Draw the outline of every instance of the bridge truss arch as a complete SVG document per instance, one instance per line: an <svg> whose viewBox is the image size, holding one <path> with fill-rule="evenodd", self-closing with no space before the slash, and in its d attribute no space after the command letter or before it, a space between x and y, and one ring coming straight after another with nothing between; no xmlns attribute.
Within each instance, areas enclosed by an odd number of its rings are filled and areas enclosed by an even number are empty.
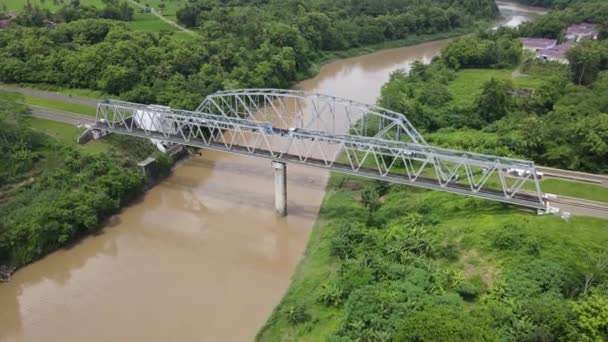
<svg viewBox="0 0 608 342"><path fill-rule="evenodd" d="M217 92L206 97L195 111L224 116L246 118L252 120L272 123L274 127L285 129L292 128L304 129L311 131L320 131L330 134L343 134L347 132L351 135L362 136L372 136L389 140L399 140L406 139L411 143L427 145L423 137L410 122L404 114L380 107L334 96L297 90L275 89L241 89Z"/></svg>

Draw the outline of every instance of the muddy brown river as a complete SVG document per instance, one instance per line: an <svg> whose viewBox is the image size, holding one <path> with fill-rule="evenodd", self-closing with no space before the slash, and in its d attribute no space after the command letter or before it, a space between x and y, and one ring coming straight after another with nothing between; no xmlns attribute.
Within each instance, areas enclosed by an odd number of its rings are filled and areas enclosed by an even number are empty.
<svg viewBox="0 0 608 342"><path fill-rule="evenodd" d="M268 161L204 150L202 155L181 163L172 175L114 218L98 235L87 238L71 247L52 254L18 271L9 283L0 284L0 341L248 341L252 339L287 289L291 275L302 256L323 197L328 172L288 165L288 217L282 218L274 214L272 169ZM300 83L296 88L374 103L390 73L398 68L407 68L415 60L430 61L449 41L443 40L409 47L387 50L360 57L341 60L324 66L318 76ZM527 8L517 11L517 5L501 3L508 8L508 16L522 16L528 19L540 14ZM507 16L501 23L510 22Z"/></svg>

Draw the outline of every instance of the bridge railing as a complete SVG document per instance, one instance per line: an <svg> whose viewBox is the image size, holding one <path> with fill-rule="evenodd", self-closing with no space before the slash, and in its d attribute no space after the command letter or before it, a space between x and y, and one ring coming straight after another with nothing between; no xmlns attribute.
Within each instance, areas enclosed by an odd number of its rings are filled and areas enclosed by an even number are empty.
<svg viewBox="0 0 608 342"><path fill-rule="evenodd" d="M171 109L170 108L115 101L106 101L98 105L96 129L149 138L180 144L241 154L315 167L367 177L484 198L536 208L545 208L534 163L528 161L446 149L420 144L359 135L341 134L295 127L288 128L278 127L270 122L231 116Z"/></svg>

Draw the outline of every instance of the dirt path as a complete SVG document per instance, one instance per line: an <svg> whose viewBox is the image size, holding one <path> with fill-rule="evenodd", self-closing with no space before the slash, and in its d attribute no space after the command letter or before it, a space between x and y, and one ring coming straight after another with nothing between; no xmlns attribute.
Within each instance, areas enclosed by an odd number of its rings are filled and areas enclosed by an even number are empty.
<svg viewBox="0 0 608 342"><path fill-rule="evenodd" d="M189 34L193 35L197 34L195 32L184 27L180 25L174 21L168 19L154 9L150 9L150 13L156 16L163 21L168 24L174 27L183 32L185 32ZM133 0L129 0L130 3L140 8L141 9L146 10L149 8Z"/></svg>

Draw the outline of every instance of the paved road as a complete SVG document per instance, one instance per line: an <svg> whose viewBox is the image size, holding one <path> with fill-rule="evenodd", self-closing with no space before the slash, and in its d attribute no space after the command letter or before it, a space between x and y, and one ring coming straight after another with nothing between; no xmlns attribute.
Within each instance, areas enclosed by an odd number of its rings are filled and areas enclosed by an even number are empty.
<svg viewBox="0 0 608 342"><path fill-rule="evenodd" d="M608 175L603 175L572 171L553 168L545 167L540 166L536 168L541 172L543 172L545 176L553 178L557 178L578 181L590 183L608 187Z"/></svg>
<svg viewBox="0 0 608 342"><path fill-rule="evenodd" d="M75 96L71 96L60 93L35 89L18 87L18 86L0 83L0 90L13 92L17 92L29 96L53 100L60 101L70 102L71 103L85 105L96 107L99 100L83 97Z"/></svg>
<svg viewBox="0 0 608 342"><path fill-rule="evenodd" d="M577 215L594 216L592 217L608 218L608 203L604 203L600 202L563 196L559 196L554 199L549 199L549 204L553 207L559 208L562 213L567 212L572 213Z"/></svg>
<svg viewBox="0 0 608 342"><path fill-rule="evenodd" d="M89 117L81 115L75 113L59 111L59 110L45 108L36 106L28 105L30 107L32 116L38 118L56 121L74 125L79 126L86 124L94 124L96 120L92 117Z"/></svg>

